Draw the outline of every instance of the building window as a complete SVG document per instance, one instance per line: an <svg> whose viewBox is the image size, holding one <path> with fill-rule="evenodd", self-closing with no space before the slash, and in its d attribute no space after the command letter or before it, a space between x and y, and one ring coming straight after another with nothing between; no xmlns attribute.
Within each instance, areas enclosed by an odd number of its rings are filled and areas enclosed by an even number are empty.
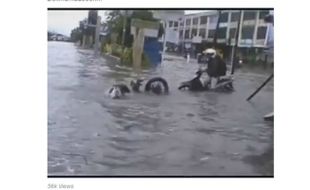
<svg viewBox="0 0 310 190"><path fill-rule="evenodd" d="M191 19L189 18L190 19L186 19L186 26L189 26L191 23Z"/></svg>
<svg viewBox="0 0 310 190"><path fill-rule="evenodd" d="M200 18L200 22L201 26L202 24L206 24L207 22L207 16L201 16Z"/></svg>
<svg viewBox="0 0 310 190"><path fill-rule="evenodd" d="M267 27L263 26L265 27L259 27L257 31L257 39L265 39L266 35Z"/></svg>
<svg viewBox="0 0 310 190"><path fill-rule="evenodd" d="M226 11L225 13L221 13L220 20L221 23L225 22L223 23L228 22L228 14Z"/></svg>
<svg viewBox="0 0 310 190"><path fill-rule="evenodd" d="M242 29L242 33L241 38L244 39L253 39L254 30L254 26L243 26Z"/></svg>
<svg viewBox="0 0 310 190"><path fill-rule="evenodd" d="M267 11L263 10L265 11L260 11L259 14L259 19L264 19L269 13L269 11Z"/></svg>
<svg viewBox="0 0 310 190"><path fill-rule="evenodd" d="M191 38L192 38L197 35L197 29L195 28L193 28L191 34Z"/></svg>
<svg viewBox="0 0 310 190"><path fill-rule="evenodd" d="M203 38L207 37L206 36L206 29L200 29L199 32L199 36L201 36Z"/></svg>
<svg viewBox="0 0 310 190"><path fill-rule="evenodd" d="M193 18L193 25L197 25L198 23L198 18Z"/></svg>
<svg viewBox="0 0 310 190"><path fill-rule="evenodd" d="M169 27L172 27L173 23L173 21L169 21Z"/></svg>
<svg viewBox="0 0 310 190"><path fill-rule="evenodd" d="M230 28L229 34L229 38L234 39L235 39L236 28Z"/></svg>
<svg viewBox="0 0 310 190"><path fill-rule="evenodd" d="M174 27L178 27L178 22L176 20L174 23Z"/></svg>
<svg viewBox="0 0 310 190"><path fill-rule="evenodd" d="M182 21L184 20L180 21L180 26L184 26L184 21Z"/></svg>
<svg viewBox="0 0 310 190"><path fill-rule="evenodd" d="M255 20L256 16L256 11L245 11L243 16L243 20Z"/></svg>
<svg viewBox="0 0 310 190"><path fill-rule="evenodd" d="M240 13L238 12L235 12L231 13L231 22L235 22L239 20L239 17Z"/></svg>
<svg viewBox="0 0 310 190"><path fill-rule="evenodd" d="M217 23L218 17L219 16L210 16L209 19L209 23L214 24L212 23Z"/></svg>
<svg viewBox="0 0 310 190"><path fill-rule="evenodd" d="M221 27L223 28L219 28L218 33L218 38L221 39L226 39L226 37L227 27Z"/></svg>
<svg viewBox="0 0 310 190"><path fill-rule="evenodd" d="M179 34L179 38L181 38L182 40L183 36L183 30L180 30Z"/></svg>
<svg viewBox="0 0 310 190"><path fill-rule="evenodd" d="M215 30L209 30L208 33L208 38L214 38Z"/></svg>
<svg viewBox="0 0 310 190"><path fill-rule="evenodd" d="M185 39L189 39L189 30L185 30Z"/></svg>

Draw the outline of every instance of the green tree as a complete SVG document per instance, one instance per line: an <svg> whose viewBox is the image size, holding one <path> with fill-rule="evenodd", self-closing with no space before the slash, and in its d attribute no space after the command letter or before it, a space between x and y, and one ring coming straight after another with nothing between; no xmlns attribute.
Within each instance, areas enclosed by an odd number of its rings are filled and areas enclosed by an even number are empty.
<svg viewBox="0 0 310 190"><path fill-rule="evenodd" d="M151 21L155 21L159 22L159 20L154 18L152 12L147 10L134 10L131 15L126 17L125 37L124 41L124 45L127 47L132 47L133 39L133 37L130 32L130 27L131 19L139 19ZM110 11L109 14L107 23L109 28L110 34L112 33L116 33L118 37L117 38L117 43L119 44L123 43L122 42L123 29L124 15L122 15L120 10L113 10L115 11ZM162 36L164 32L163 26L161 24L160 26L159 33L158 37ZM111 37L110 35L109 38Z"/></svg>
<svg viewBox="0 0 310 190"><path fill-rule="evenodd" d="M77 28L75 28L72 30L71 31L70 37L71 41L76 42L82 39L82 32L78 26Z"/></svg>

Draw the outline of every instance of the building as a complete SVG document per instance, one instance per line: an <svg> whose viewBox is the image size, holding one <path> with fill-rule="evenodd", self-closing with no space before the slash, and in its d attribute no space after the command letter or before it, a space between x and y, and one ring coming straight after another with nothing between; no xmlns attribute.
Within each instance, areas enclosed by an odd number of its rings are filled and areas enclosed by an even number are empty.
<svg viewBox="0 0 310 190"><path fill-rule="evenodd" d="M206 11L207 12L185 15L178 21L169 21L168 27L178 32L179 43L180 49L191 49L195 55L200 52L204 48L212 46L218 20L218 11L214 10ZM273 28L272 24L264 22L265 16L274 12L271 10L241 10L241 21L239 33L238 47L244 51L259 51L262 49L267 48L270 38L269 34ZM240 12L239 10L222 10L217 37L218 46L223 48L224 53L229 57L231 47L235 45L235 38Z"/></svg>
<svg viewBox="0 0 310 190"><path fill-rule="evenodd" d="M70 41L70 38L64 35L56 33L50 32L48 32L48 41Z"/></svg>

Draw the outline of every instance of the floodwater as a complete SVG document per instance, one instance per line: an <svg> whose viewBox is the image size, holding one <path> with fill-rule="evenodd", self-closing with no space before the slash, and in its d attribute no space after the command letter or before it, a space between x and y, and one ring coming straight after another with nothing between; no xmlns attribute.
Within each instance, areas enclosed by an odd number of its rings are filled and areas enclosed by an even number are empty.
<svg viewBox="0 0 310 190"><path fill-rule="evenodd" d="M180 82L188 80L193 77L198 65L194 63L188 63L181 57L171 57L164 62L161 67L156 69L144 70L138 74L128 67L118 66L113 59L95 56L93 51L78 48L73 43L57 42L48 42L48 176L65 175L91 175L110 176L119 175L160 176L164 175L187 176L216 176L273 175L273 124L263 120L263 115L273 111L273 80L268 84L249 103L245 99L268 77L268 73L263 75L252 72L244 72L237 70L235 76L235 91L231 93L178 91L177 88ZM162 76L167 80L170 88L170 94L160 96L141 93L131 93L125 99L117 100L111 99L105 95L107 90L115 83L124 83L129 84L130 80L138 78L137 76L147 79L156 76Z"/></svg>

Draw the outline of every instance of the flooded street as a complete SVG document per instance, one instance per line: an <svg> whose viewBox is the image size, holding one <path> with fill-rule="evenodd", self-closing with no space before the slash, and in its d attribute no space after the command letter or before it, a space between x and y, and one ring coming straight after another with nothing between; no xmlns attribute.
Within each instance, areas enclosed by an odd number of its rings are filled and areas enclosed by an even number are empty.
<svg viewBox="0 0 310 190"><path fill-rule="evenodd" d="M155 76L162 76L167 80L170 88L170 94L166 96L149 95L144 93L131 93L125 99L117 100L111 99L105 95L107 90L115 83L124 83L129 84L132 79L136 79L137 75L131 68L118 66L114 60L107 58L95 56L93 51L78 48L73 43L57 42L48 42L48 175L177 175L186 176L201 175L205 176L212 175L273 175L273 123L264 121L263 116L273 110L273 81L269 82L249 103L245 99L270 75L237 70L235 76L235 93L198 92L180 91L176 88L182 82L193 78L198 65L194 63L186 63L186 59L171 57L164 62L161 68L145 70L138 76L149 79Z"/></svg>

